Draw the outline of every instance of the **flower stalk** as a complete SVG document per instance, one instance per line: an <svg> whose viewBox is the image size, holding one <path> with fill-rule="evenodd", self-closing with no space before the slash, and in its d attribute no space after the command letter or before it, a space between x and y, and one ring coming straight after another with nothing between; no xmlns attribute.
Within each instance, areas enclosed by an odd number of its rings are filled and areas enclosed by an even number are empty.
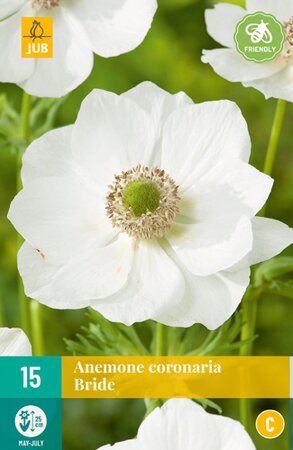
<svg viewBox="0 0 293 450"><path fill-rule="evenodd" d="M167 356L168 354L168 330L166 326L162 324L158 323L157 322L156 329L156 356Z"/></svg>
<svg viewBox="0 0 293 450"><path fill-rule="evenodd" d="M251 289L244 298L242 304L243 324L241 332L241 341L245 343L240 348L240 356L251 356L253 353L254 337L256 329L258 301L262 289ZM278 100L266 155L264 166L264 173L271 176L275 161L286 109L286 101L282 100ZM251 414L251 403L249 399L240 399L240 415L242 424L247 428L249 427ZM261 216L265 216L266 210L266 203L258 215Z"/></svg>
<svg viewBox="0 0 293 450"><path fill-rule="evenodd" d="M160 323L156 323L156 334L155 339L156 337L155 346L155 356L167 356L168 354L168 327ZM146 413L145 417L147 417L155 408L160 407L165 403L162 399L146 399L145 401L146 409Z"/></svg>
<svg viewBox="0 0 293 450"><path fill-rule="evenodd" d="M39 356L43 354L43 338L42 333L41 306L39 303L31 301L26 297L21 277L18 274L18 287L21 309L21 321L22 327L26 334L31 338L35 354ZM22 190L21 170L23 153L25 148L30 142L30 115L32 107L32 97L25 92L23 94L21 112L20 133L25 145L17 152L17 191ZM19 234L17 243L18 251L23 243L23 239Z"/></svg>
<svg viewBox="0 0 293 450"><path fill-rule="evenodd" d="M42 315L41 306L38 302L34 300L30 300L30 308L31 326L33 341L33 345L34 355L36 356L40 356L44 355L44 344L42 328Z"/></svg>
<svg viewBox="0 0 293 450"><path fill-rule="evenodd" d="M29 120L31 108L31 98L28 94L24 92L23 94L21 111L20 134L25 144L29 144ZM18 292L20 301L21 317L21 324L22 328L26 334L30 337L30 320L29 303L24 293L24 289L23 285L22 280L18 273ZM20 147L18 151L16 156L17 160L17 165L16 169L17 177L17 193L22 189L21 170L24 147ZM17 234L17 250L19 250L23 243L23 239L21 235Z"/></svg>
<svg viewBox="0 0 293 450"><path fill-rule="evenodd" d="M274 164L276 157L279 142L283 123L285 115L286 107L287 103L283 100L278 100L274 119L272 128L264 166L264 173L268 175L272 174ZM265 216L266 208L265 204L260 214L260 215Z"/></svg>

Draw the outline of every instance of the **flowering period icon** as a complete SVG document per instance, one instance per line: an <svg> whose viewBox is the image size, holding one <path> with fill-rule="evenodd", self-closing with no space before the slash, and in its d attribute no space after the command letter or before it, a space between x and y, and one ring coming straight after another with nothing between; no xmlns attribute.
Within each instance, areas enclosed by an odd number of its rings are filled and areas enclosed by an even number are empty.
<svg viewBox="0 0 293 450"><path fill-rule="evenodd" d="M18 432L22 435L29 438L34 438L41 435L45 430L47 426L47 418L45 412L40 408L34 405L28 405L30 406L25 406L20 409L17 413L15 417L15 426Z"/></svg>

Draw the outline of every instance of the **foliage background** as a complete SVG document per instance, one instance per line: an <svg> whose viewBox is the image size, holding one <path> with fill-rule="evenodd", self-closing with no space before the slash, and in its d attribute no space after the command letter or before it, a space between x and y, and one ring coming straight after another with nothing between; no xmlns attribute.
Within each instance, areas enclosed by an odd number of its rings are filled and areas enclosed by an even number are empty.
<svg viewBox="0 0 293 450"><path fill-rule="evenodd" d="M238 83L231 84L215 74L210 66L202 64L200 60L202 48L213 48L217 46L207 34L204 21L204 9L212 5L210 0L159 0L159 9L150 32L143 44L132 53L111 59L95 58L95 67L89 79L66 99L58 113L56 126L62 126L74 122L81 102L90 91L96 87L121 93L145 80L150 80L172 93L183 90L197 102L221 99L229 99L237 102L247 120L252 138L252 155L251 162L257 169L262 169L276 102L272 100L266 101L260 93L252 89L247 89ZM93 450L104 444L134 437L145 412L143 401L125 400L67 400L64 404L64 450ZM16 265L16 233L6 218L9 205L16 192L16 153L6 146L0 146L0 320L3 326L20 326L20 319ZM263 296L260 301L257 328L258 339L255 344L255 353L259 355L291 355L293 346L293 334L292 330L293 310L292 300L275 296ZM287 110L285 122L274 172L275 184L268 206L267 215L293 225L292 209L293 193L293 173L291 140L292 136L293 109L291 104ZM79 327L87 322L83 311L56 311L43 307L46 355L68 355L63 338L73 339ZM289 450L288 433L273 441L267 441L257 436L252 426L250 431L258 450ZM288 417L288 405L286 401L273 401L262 400L254 402L254 417L264 408L277 408ZM13 85L0 85L0 93L5 92L16 110L20 110L21 90ZM239 406L237 401L220 401L224 414L239 419ZM236 0L232 3L242 3Z"/></svg>

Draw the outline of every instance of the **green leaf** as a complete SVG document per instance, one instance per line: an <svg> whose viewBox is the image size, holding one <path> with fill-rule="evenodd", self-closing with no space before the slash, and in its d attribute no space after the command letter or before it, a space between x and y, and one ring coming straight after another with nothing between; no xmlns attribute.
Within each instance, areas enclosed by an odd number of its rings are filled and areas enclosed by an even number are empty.
<svg viewBox="0 0 293 450"><path fill-rule="evenodd" d="M5 139L9 140L11 138L19 138L19 128L20 118L19 113L15 110L13 106L9 101L5 94L0 94L0 136L1 140Z"/></svg>
<svg viewBox="0 0 293 450"><path fill-rule="evenodd" d="M115 356L126 356L149 355L147 348L143 344L134 326L128 327L122 324L110 322L97 312L89 308L88 315L90 321L89 325L82 328L82 333L77 334L75 340L65 340L68 351L76 355L91 355L100 356L104 355Z"/></svg>
<svg viewBox="0 0 293 450"><path fill-rule="evenodd" d="M275 294L286 297L292 299L293 299L293 280L288 280L290 281L274 281L269 284L265 286L265 292L271 294Z"/></svg>
<svg viewBox="0 0 293 450"><path fill-rule="evenodd" d="M201 405L205 409L209 408L208 407L215 410L220 414L222 414L222 408L216 403L209 399L195 399L195 401Z"/></svg>
<svg viewBox="0 0 293 450"><path fill-rule="evenodd" d="M270 260L259 265L259 267L255 270L255 274L254 281L256 287L260 286L264 284L268 281L270 281L288 274L293 272L293 257L277 257Z"/></svg>

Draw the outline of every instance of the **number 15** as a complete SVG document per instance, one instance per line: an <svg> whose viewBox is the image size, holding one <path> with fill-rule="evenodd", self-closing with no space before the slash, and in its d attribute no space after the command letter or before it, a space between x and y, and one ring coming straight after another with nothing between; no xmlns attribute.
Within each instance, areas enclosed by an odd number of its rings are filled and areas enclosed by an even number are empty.
<svg viewBox="0 0 293 450"><path fill-rule="evenodd" d="M31 388L38 389L41 385L41 379L40 375L35 372L40 372L41 368L41 367L23 367L20 369L23 374L23 388L28 388L28 384Z"/></svg>

